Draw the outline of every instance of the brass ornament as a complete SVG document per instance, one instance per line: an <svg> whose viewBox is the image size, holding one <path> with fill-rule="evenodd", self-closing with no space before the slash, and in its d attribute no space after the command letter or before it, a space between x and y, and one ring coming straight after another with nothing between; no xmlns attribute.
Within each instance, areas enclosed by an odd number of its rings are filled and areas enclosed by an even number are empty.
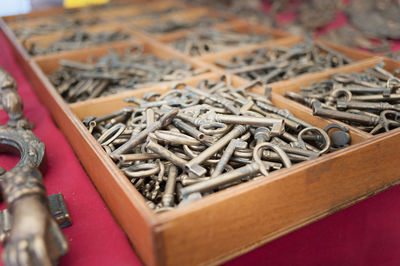
<svg viewBox="0 0 400 266"><path fill-rule="evenodd" d="M18 94L16 82L7 72L0 68L0 102L10 118L7 125L0 125L0 152L19 152L20 160L14 168L9 171L0 168L0 185L7 210L1 213L0 222L0 239L4 247L3 258L4 265L55 265L61 256L68 252L68 244L60 228L50 212L47 204L48 199L40 170L44 170L45 162L45 146L30 130L33 126L24 116L22 112L23 108L22 100Z"/></svg>

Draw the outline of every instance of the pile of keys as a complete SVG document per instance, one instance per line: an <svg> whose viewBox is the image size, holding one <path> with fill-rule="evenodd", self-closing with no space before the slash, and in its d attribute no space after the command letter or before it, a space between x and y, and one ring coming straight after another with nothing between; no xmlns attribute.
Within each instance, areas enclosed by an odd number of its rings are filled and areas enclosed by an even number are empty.
<svg viewBox="0 0 400 266"><path fill-rule="evenodd" d="M154 21L151 26L147 26L139 27L143 30L150 33L157 34L165 33L169 33L181 30L185 30L199 28L211 28L214 24L219 23L226 22L226 18L222 17L205 16L201 16L190 20L183 19L177 18L171 18L164 21L158 20Z"/></svg>
<svg viewBox="0 0 400 266"><path fill-rule="evenodd" d="M270 39L270 35L266 34L257 34L249 32L246 32L246 34L241 33L232 31L220 31L214 29L210 30L200 30L197 32L188 35L181 39L176 40L171 44L174 48L182 52L186 55L193 56L201 56L206 54L237 47L253 43L258 43L266 41Z"/></svg>
<svg viewBox="0 0 400 266"><path fill-rule="evenodd" d="M255 178L265 178L270 172L284 168L289 168L293 164L313 159L331 151L348 146L350 142L350 136L347 129L333 124L328 126L325 130L314 126L296 117L287 110L278 108L271 103L270 88L266 88L265 96L245 91L259 83L253 82L245 86L234 87L231 82L229 76L224 75L218 80L200 80L196 87L181 83L176 84L166 93L162 95L156 92L147 92L142 98L132 97L123 100L132 104L117 111L103 116L84 118L83 123L131 182L146 199L150 207L159 212L187 204L206 195Z"/></svg>
<svg viewBox="0 0 400 266"><path fill-rule="evenodd" d="M207 71L206 69L194 69L192 65L177 58L166 60L162 60L153 55L143 53L144 47L141 45L134 45L126 49L125 53L119 54L110 48L109 54L100 58L93 63L89 62L87 63L65 60L59 60L61 68L52 73L49 77L50 81L56 88L59 94L69 103L86 100L117 93L123 90L135 89L141 86L148 86L155 83L178 80L200 74Z"/></svg>
<svg viewBox="0 0 400 266"><path fill-rule="evenodd" d="M228 60L218 59L215 62L216 65L225 69L232 74L236 74L248 80L259 80L264 84L289 79L307 73L322 71L328 68L338 67L353 61L344 55L317 42L308 41L293 45L292 47L263 47L242 55L236 55Z"/></svg>
<svg viewBox="0 0 400 266"><path fill-rule="evenodd" d="M349 74L341 73L337 73L331 76L331 79L314 83L308 87L301 88L300 93L290 92L286 92L286 97L293 99L306 105L312 107L314 115L331 118L343 121L364 131L374 134L385 132L400 126L400 79L394 76L383 68L383 64L380 64L361 73L353 73Z"/></svg>
<svg viewBox="0 0 400 266"><path fill-rule="evenodd" d="M130 34L122 32L118 30L113 31L91 32L82 31L78 31L61 38L60 39L49 44L46 48L42 47L40 43L36 42L31 42L27 52L32 55L40 55L52 53L69 50L75 50L94 46L108 43L120 41L127 40L131 38Z"/></svg>

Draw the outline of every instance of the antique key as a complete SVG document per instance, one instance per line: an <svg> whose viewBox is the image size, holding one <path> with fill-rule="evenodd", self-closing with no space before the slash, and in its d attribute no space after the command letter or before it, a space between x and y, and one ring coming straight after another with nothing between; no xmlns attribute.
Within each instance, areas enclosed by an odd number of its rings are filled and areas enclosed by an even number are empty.
<svg viewBox="0 0 400 266"><path fill-rule="evenodd" d="M333 75L332 74L332 79L335 81L345 84L354 84L359 85L370 88L376 88L379 86L375 83L364 81L356 77L353 77L347 74L343 73L337 73Z"/></svg>
<svg viewBox="0 0 400 266"><path fill-rule="evenodd" d="M379 121L379 119L373 116L344 112L333 110L326 109L322 108L321 103L317 100L315 100L312 105L314 115L322 116L337 119L341 119L343 120L355 122L369 126L376 125Z"/></svg>
<svg viewBox="0 0 400 266"><path fill-rule="evenodd" d="M209 191L213 189L236 180L245 176L251 175L256 175L260 172L260 167L258 163L252 163L237 169L231 171L219 176L212 179L207 180L203 182L194 184L186 187L181 190L183 197L186 197L192 193Z"/></svg>
<svg viewBox="0 0 400 266"><path fill-rule="evenodd" d="M332 142L331 149L331 150L335 150L343 148L348 146L350 142L350 137L349 130L347 127L340 125L336 123L332 123L328 125L327 125L324 130L328 133L329 133L329 131L335 128L340 129L333 132L330 137Z"/></svg>
<svg viewBox="0 0 400 266"><path fill-rule="evenodd" d="M223 154L222 155L220 160L216 166L213 173L210 178L212 178L216 177L221 174L224 168L229 161L229 160L233 153L236 149L245 149L247 146L247 142L242 141L239 139L232 139L226 148Z"/></svg>
<svg viewBox="0 0 400 266"><path fill-rule="evenodd" d="M370 109L382 111L383 110L393 110L400 111L400 104L394 104L394 105L384 102L368 102L348 101L337 101L336 105L337 109L341 110L352 109L362 109L360 110L366 109Z"/></svg>

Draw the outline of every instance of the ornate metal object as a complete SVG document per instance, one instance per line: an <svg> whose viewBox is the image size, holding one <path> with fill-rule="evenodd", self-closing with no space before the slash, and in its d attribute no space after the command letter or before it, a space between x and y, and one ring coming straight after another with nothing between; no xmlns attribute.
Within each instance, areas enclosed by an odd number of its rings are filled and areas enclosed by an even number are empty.
<svg viewBox="0 0 400 266"><path fill-rule="evenodd" d="M1 222L3 223L0 238L4 246L3 260L6 265L52 265L57 263L58 259L68 251L68 244L64 236L49 210L47 203L46 189L39 169L44 170L45 156L45 145L29 130L32 126L23 115L22 101L17 92L16 82L7 72L0 68L0 99L3 107L9 115L8 125L0 125L0 151L18 152L21 158L17 165L10 171L0 170L0 185L8 210L6 215L2 215Z"/></svg>

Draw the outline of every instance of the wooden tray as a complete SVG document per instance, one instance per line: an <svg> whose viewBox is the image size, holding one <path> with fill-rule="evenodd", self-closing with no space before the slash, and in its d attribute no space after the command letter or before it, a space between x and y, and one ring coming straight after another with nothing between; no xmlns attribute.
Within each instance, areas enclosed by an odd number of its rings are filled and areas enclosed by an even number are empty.
<svg viewBox="0 0 400 266"><path fill-rule="evenodd" d="M57 124L68 139L96 187L118 222L126 233L143 262L150 265L174 265L217 264L244 253L256 247L368 197L400 182L399 166L400 128L375 136L350 127L352 142L351 146L310 161L299 163L290 168L273 172L270 176L238 185L207 196L192 204L164 213L156 214L148 207L143 198L89 133L80 120L89 115L99 115L120 109L124 105L123 98L129 96L139 96L149 91L167 92L173 84L167 83L67 105L46 77L57 65L60 58L83 60L92 55L105 55L107 48L102 46L35 57L30 57L7 25L14 18L6 18L0 22L2 31L13 46L16 55L43 104L48 108ZM278 107L287 109L300 118L316 126L323 127L333 121L311 115L309 108L281 96L286 89L296 91L299 87L325 78L337 71L346 72L356 72L374 65L383 59L370 54L339 46L325 45L342 52L356 61L349 65L316 73L305 74L295 79L269 84L273 88L272 101ZM225 71L212 65L213 60L257 48L259 43L198 58L188 58L160 41L166 40L172 36L155 36L136 30L131 30L127 25L117 24L134 35L136 40L111 45L118 51L135 42L143 42L149 51L163 58L179 57L200 67L206 66L210 69L209 73L184 80L188 84L194 85L202 78L216 80ZM289 37L270 41L261 45L284 45L289 46L302 40L298 37ZM66 14L63 10L57 10L26 15L26 19L53 14ZM236 76L231 76L234 87L248 84L246 80ZM388 70L396 69L400 63L384 58ZM254 87L253 92L261 92L262 88Z"/></svg>
<svg viewBox="0 0 400 266"><path fill-rule="evenodd" d="M76 116L74 122L81 132L71 138L72 145L82 147L77 151L78 157L83 146L88 145L96 155L88 157L86 153L79 155L82 162L116 217L132 241L143 232L131 224L147 223L153 238L147 240L150 244L147 249L156 249L156 257L152 257L157 264L187 264L221 262L260 243L274 238L370 195L383 188L400 181L396 171L392 170L391 174L374 172L373 166L360 170L363 161L381 163L381 159L386 161L387 149L398 148L399 144L385 147L385 151L375 151L375 146L381 138L373 137L376 142L367 143L371 137L352 129L351 136L354 144L350 147L314 160L298 164L292 168L275 172L265 179L251 181L214 194L183 208L178 208L168 213L156 214L147 209L149 217L145 218L139 215L141 208L146 208L145 201L80 122L80 119L90 115L100 115L120 109L124 104L121 99L128 96L139 96L150 90L165 92L169 89L155 87L70 105L71 110ZM288 109L297 116L314 125L322 127L326 126L330 121L315 117L300 105L294 105L286 99L274 93L271 99L276 106ZM136 205L128 207L126 203L121 211L118 200L122 195L115 193L109 193L111 184L127 191L127 195ZM234 87L248 83L238 78L232 77ZM220 74L210 74L207 79L217 80ZM385 135L398 135L400 130L396 130ZM193 79L187 84L195 85L199 79ZM98 169L101 161L106 167ZM147 264L155 262L143 258ZM372 173L375 178L364 178ZM127 212L131 214L130 218L126 217ZM195 254L188 251L196 249ZM111 175L114 179L110 180Z"/></svg>

